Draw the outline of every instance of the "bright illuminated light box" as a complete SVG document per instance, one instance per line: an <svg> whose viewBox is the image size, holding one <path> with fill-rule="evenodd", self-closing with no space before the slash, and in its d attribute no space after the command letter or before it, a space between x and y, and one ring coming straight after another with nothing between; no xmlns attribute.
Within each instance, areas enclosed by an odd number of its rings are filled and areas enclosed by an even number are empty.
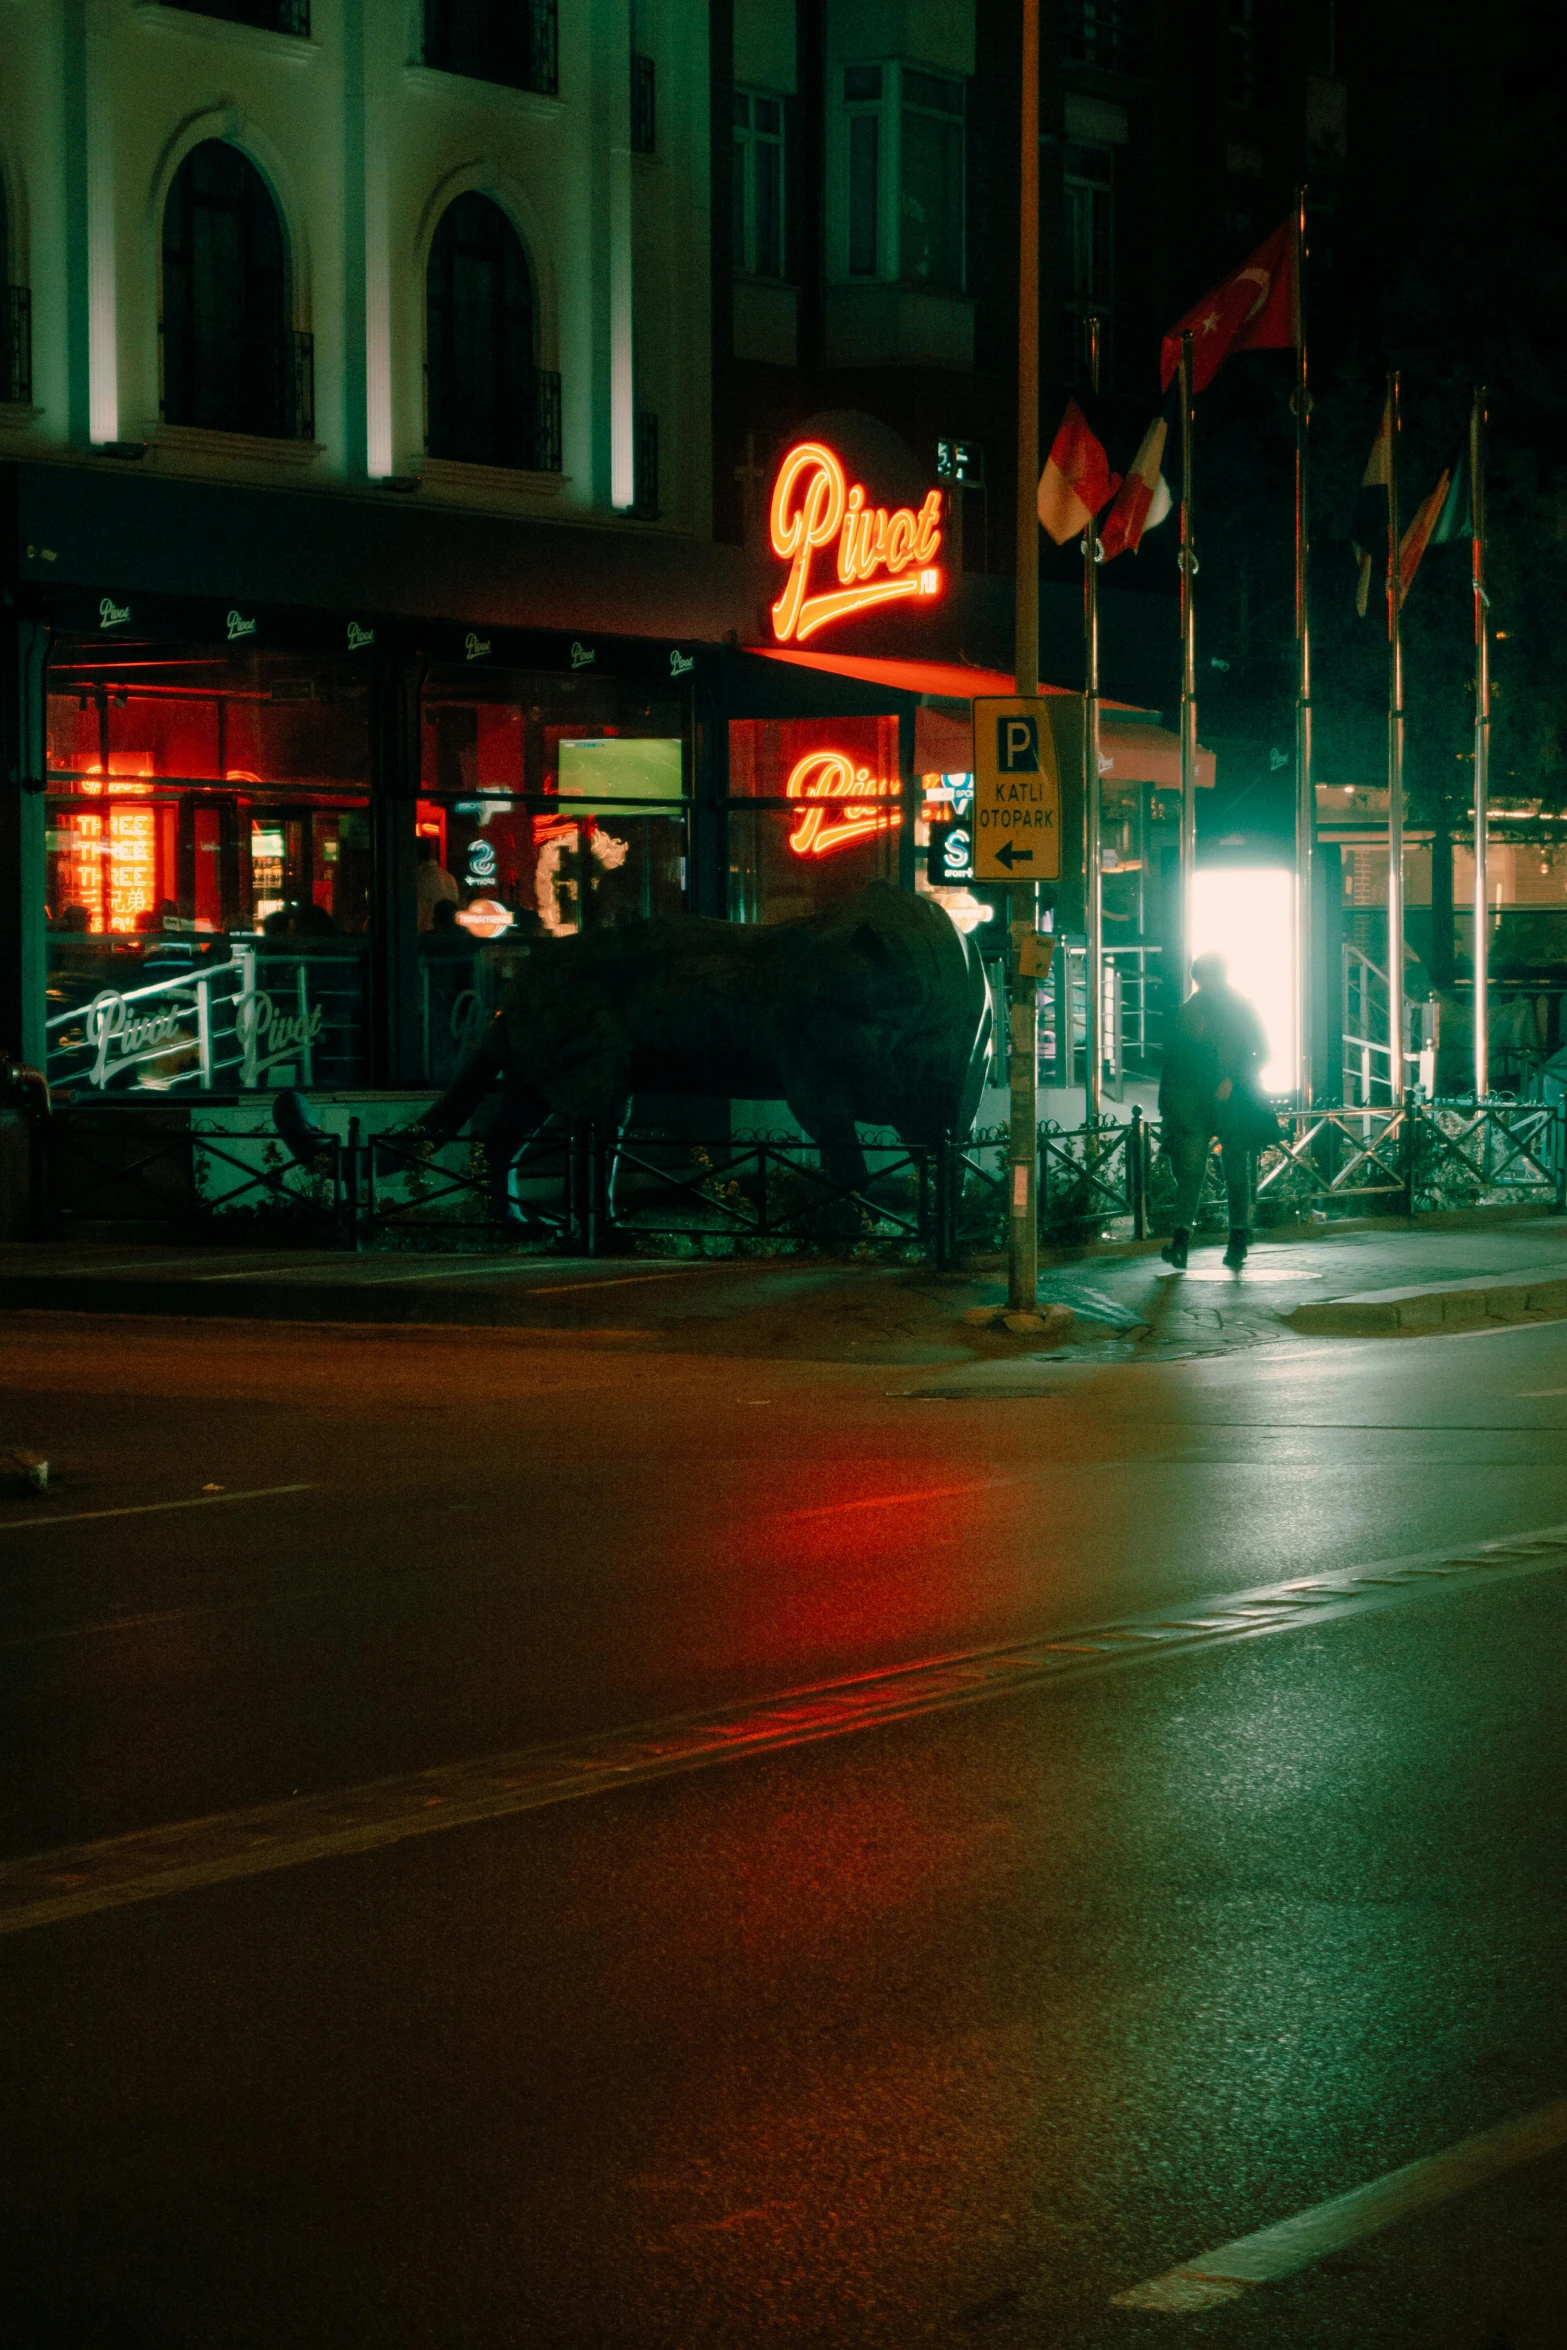
<svg viewBox="0 0 1567 2350"><path fill-rule="evenodd" d="M1277 1094L1292 1089L1295 1034L1294 874L1284 868L1199 868L1194 878L1194 957L1215 951L1227 958L1230 985L1254 1004L1268 1041L1270 1056L1260 1075L1264 1091Z"/></svg>
<svg viewBox="0 0 1567 2350"><path fill-rule="evenodd" d="M679 738L611 738L566 738L559 742L559 796L584 815L611 812L624 803L679 803L683 796L683 744Z"/></svg>

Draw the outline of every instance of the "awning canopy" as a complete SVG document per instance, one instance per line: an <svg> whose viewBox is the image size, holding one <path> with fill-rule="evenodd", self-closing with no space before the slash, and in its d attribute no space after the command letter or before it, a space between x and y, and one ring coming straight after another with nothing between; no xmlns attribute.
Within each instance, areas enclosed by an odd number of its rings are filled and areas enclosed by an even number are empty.
<svg viewBox="0 0 1567 2350"><path fill-rule="evenodd" d="M771 660L823 671L920 697L916 712L916 767L918 772L967 773L972 761L972 699L976 696L1011 696L1016 690L1012 674L954 663L881 659L751 647ZM1179 735L1159 724L1157 714L1107 700L1100 704L1100 775L1115 781L1178 788L1182 779ZM1199 747L1198 786L1211 787L1215 781L1215 755ZM1067 689L1046 685L1039 690L1049 697Z"/></svg>

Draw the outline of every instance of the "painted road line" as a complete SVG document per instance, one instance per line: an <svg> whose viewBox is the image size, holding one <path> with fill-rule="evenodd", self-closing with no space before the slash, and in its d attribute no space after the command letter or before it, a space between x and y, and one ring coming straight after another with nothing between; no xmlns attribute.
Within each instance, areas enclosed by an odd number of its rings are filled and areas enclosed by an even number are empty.
<svg viewBox="0 0 1567 2350"><path fill-rule="evenodd" d="M1462 2141L1439 2154L1416 2161L1274 2225L1211 2250L1113 2298L1114 2307L1190 2315L1240 2297L1255 2288L1290 2275L1421 2210L1467 2192L1519 2166L1561 2149L1567 2142L1567 2100L1560 2100L1522 2117Z"/></svg>
<svg viewBox="0 0 1567 2350"><path fill-rule="evenodd" d="M97 1520L222 1505L307 1492L315 1489L311 1482L286 1484L272 1488L203 1494L189 1498L71 1513L55 1513L8 1521L0 1517L0 1535L59 1525L68 1525Z"/></svg>
<svg viewBox="0 0 1567 2350"><path fill-rule="evenodd" d="M1158 1660L1567 1566L1567 1524L1489 1544L1375 1563L1082 1628L1009 1648L957 1653L735 1705L505 1754L484 1756L315 1796L292 1798L0 1863L0 1935L61 1923L111 1909L325 1859L360 1854L432 1832L492 1820L682 1773L1107 1673L1131 1671Z"/></svg>

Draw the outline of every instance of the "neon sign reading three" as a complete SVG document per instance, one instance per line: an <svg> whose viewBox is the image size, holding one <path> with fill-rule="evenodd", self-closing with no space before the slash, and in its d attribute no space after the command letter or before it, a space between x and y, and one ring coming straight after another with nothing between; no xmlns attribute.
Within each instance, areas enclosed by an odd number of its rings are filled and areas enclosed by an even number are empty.
<svg viewBox="0 0 1567 2350"><path fill-rule="evenodd" d="M773 552L791 566L783 592L771 608L776 641L802 642L827 624L866 608L907 598L935 597L942 590L943 573L933 565L941 544L941 492L931 489L918 510L870 508L862 484L848 485L840 459L822 443L801 442L786 454L775 481L770 510L770 535ZM813 563L836 540L836 587L811 593Z"/></svg>

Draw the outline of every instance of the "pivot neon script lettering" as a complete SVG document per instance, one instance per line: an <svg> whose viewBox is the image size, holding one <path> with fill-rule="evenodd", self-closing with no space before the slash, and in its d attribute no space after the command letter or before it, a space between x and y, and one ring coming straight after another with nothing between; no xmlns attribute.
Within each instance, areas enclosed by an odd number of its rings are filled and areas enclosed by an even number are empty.
<svg viewBox="0 0 1567 2350"><path fill-rule="evenodd" d="M789 836L788 845L796 856L820 856L901 824L901 808L886 804L898 796L898 781L875 777L841 751L825 750L804 756L790 772L785 788L788 799L808 801ZM826 803L834 803L832 816Z"/></svg>
<svg viewBox="0 0 1567 2350"><path fill-rule="evenodd" d="M870 508L863 484L848 485L841 462L825 444L799 443L783 460L774 487L769 516L772 552L791 565L787 583L771 610L776 641L803 641L827 624L868 607L907 598L928 598L940 594L944 575L933 564L941 545L941 492L932 489L918 510ZM817 557L836 540L836 586L812 593L813 571Z"/></svg>

